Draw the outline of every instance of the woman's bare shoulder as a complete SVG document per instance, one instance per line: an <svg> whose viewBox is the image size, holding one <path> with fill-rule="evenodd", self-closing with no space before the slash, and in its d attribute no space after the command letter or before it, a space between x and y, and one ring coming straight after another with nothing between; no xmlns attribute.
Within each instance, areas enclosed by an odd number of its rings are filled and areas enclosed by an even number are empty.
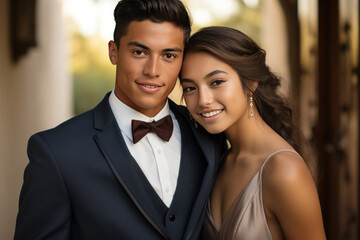
<svg viewBox="0 0 360 240"><path fill-rule="evenodd" d="M273 156L267 163L264 168L263 175L263 186L264 208L278 219L282 230L287 239L324 239L324 235L322 219L319 200L317 194L317 190L309 170L303 159L298 154L291 152L282 152Z"/></svg>
<svg viewBox="0 0 360 240"><path fill-rule="evenodd" d="M264 168L263 176L264 182L269 183L269 186L280 187L285 184L293 184L303 179L312 178L309 170L306 164L300 155L292 151L282 151L275 154L269 159Z"/></svg>

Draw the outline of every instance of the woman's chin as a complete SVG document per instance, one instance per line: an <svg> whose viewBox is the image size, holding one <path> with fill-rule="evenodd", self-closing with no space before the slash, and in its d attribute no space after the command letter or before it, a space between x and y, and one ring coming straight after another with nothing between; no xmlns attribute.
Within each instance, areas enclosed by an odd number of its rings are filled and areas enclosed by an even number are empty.
<svg viewBox="0 0 360 240"><path fill-rule="evenodd" d="M225 129L216 128L209 126L207 126L203 125L203 126L207 132L211 133L212 134L218 134L223 132L224 130Z"/></svg>

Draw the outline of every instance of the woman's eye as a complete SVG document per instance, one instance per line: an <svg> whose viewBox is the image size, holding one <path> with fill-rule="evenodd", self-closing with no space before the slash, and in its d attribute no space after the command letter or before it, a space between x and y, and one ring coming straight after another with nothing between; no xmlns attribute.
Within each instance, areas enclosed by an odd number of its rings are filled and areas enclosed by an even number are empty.
<svg viewBox="0 0 360 240"><path fill-rule="evenodd" d="M183 92L190 92L196 89L194 88L196 87L184 87L183 90Z"/></svg>
<svg viewBox="0 0 360 240"><path fill-rule="evenodd" d="M211 83L211 86L217 86L223 83L224 82L226 81L219 79L216 80Z"/></svg>

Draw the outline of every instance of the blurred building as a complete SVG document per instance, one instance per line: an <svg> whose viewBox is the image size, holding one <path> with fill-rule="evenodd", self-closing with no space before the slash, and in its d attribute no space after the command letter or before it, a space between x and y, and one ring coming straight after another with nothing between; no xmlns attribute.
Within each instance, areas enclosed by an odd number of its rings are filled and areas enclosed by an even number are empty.
<svg viewBox="0 0 360 240"><path fill-rule="evenodd" d="M299 41L300 49L300 77L295 83L299 90L299 112L301 117L302 129L306 131L308 138L312 144L318 166L318 186L323 213L324 221L328 239L360 239L359 229L359 191L359 171L360 167L359 154L359 78L360 74L359 61L359 0L320 0L316 1L304 0L298 0L299 9L300 37ZM290 5L289 1L283 1Z"/></svg>
<svg viewBox="0 0 360 240"><path fill-rule="evenodd" d="M0 239L9 240L13 237L19 194L22 183L24 167L27 163L26 148L30 135L38 131L55 126L71 116L72 111L71 88L70 76L67 67L67 58L65 48L65 38L63 24L61 0L0 0L0 197Z"/></svg>

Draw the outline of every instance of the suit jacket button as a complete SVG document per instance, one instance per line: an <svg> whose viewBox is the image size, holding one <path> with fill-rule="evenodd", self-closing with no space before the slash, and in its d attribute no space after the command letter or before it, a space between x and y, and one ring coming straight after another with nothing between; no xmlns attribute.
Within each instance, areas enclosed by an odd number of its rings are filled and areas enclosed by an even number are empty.
<svg viewBox="0 0 360 240"><path fill-rule="evenodd" d="M171 214L169 215L169 219L172 223L176 218L176 216L174 214Z"/></svg>

